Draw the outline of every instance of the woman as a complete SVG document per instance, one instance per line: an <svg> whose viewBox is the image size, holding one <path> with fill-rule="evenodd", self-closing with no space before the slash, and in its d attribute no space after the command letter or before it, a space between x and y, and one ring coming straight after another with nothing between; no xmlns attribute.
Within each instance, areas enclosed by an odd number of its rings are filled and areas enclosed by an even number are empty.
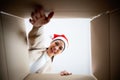
<svg viewBox="0 0 120 80"><path fill-rule="evenodd" d="M29 48L30 64L30 69L31 73L43 73L50 72L51 70L51 64L53 60L54 56L59 54L62 53L67 46L68 44L68 39L64 36L66 35L60 35L54 34L53 39L52 37L52 41L49 47L47 48L43 47L42 45L44 44L43 35L41 34L43 34L42 30L43 32L42 28L43 30L43 25L47 24L50 20L53 17L54 13L53 11L48 14L48 16L45 15L44 10L43 8L38 8L33 12L31 13L31 17L30 22L33 26L32 30L30 32L28 37L29 43ZM63 71L59 74L64 75L69 75L72 74L67 72L67 71Z"/></svg>

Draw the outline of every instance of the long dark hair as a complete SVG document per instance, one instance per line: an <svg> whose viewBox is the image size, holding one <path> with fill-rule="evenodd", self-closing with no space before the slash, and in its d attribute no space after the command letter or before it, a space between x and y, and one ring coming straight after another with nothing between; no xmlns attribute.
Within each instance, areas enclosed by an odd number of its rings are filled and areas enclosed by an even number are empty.
<svg viewBox="0 0 120 80"><path fill-rule="evenodd" d="M51 60L53 63L54 56L53 57L52 55Z"/></svg>

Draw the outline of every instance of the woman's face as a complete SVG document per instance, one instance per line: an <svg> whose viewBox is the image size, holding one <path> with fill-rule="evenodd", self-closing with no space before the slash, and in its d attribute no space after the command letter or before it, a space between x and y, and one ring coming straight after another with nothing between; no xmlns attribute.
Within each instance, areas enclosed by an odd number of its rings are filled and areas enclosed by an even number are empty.
<svg viewBox="0 0 120 80"><path fill-rule="evenodd" d="M51 57L60 53L63 51L65 46L63 41L61 40L56 40L52 42L49 47L47 51L48 55Z"/></svg>

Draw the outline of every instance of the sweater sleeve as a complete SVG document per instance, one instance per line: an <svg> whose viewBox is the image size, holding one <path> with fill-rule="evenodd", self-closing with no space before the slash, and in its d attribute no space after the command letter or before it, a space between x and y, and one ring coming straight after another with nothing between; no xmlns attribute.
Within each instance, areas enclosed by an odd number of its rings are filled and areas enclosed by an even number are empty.
<svg viewBox="0 0 120 80"><path fill-rule="evenodd" d="M37 28L33 27L33 28L30 32L28 36L28 39L29 49L34 49L41 48L45 48L45 42L44 38L45 40L44 35L44 27Z"/></svg>

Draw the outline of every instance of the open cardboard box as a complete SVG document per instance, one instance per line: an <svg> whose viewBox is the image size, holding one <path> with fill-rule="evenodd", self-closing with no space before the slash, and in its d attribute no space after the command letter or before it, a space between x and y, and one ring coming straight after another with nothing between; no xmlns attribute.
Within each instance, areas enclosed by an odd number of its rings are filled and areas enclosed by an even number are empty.
<svg viewBox="0 0 120 80"><path fill-rule="evenodd" d="M120 32L119 24L120 18L119 2L115 1L108 2L110 1L106 0L95 1L85 0L83 1L79 0L75 1L70 0L68 1L62 0L58 1L54 0L50 1L40 0L23 0L25 1L19 0L15 0L10 2L6 0L3 0L0 4L0 11L5 11L0 13L0 65L1 63L0 70L0 80L23 80L25 77L25 80L46 80L51 78L53 80L61 79L82 80L95 80L96 78L99 80L119 80L120 78L118 74L116 73L119 73L119 65L120 67L119 60L119 55L120 51L119 46L120 46L119 42L120 38L119 36ZM61 76L57 74L33 74L27 75L29 74L28 53L26 44L24 19L22 18L26 18L30 16L30 14L34 7L33 7L36 3L45 5L45 8L49 10L54 10L56 14L55 13L55 17L59 17L61 18L65 17L69 17L94 18L92 17L96 18L91 21L91 23L92 29L91 27L92 33L91 31L92 47L92 61L93 75L94 73L95 77L92 75L79 75ZM11 15L7 14L8 13L12 14L14 15ZM111 11L110 13L107 11ZM105 12L105 14L103 13L101 12ZM8 12L6 13L3 12Z"/></svg>

